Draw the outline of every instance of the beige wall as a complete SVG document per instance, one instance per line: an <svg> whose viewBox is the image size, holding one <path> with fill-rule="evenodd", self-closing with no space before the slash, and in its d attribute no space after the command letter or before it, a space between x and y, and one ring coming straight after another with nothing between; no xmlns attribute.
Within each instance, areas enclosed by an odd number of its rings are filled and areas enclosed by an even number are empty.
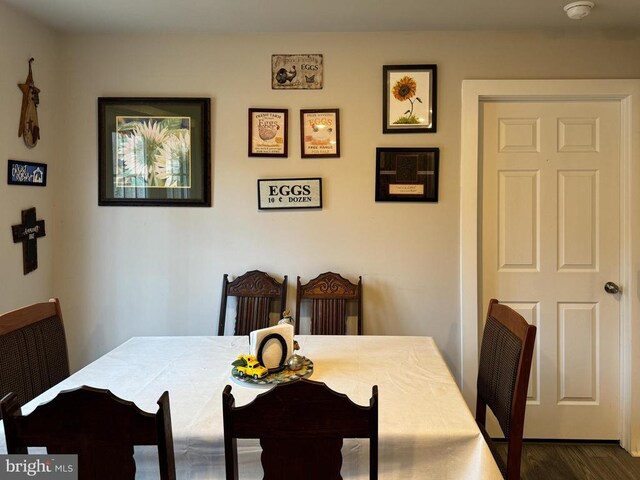
<svg viewBox="0 0 640 480"><path fill-rule="evenodd" d="M55 240L55 224L53 201L54 191L60 185L57 170L60 164L59 152L60 140L56 120L59 116L60 98L58 57L60 53L58 35L0 3L0 102L1 106L0 128L0 311L5 311L46 299L53 294L53 260ZM34 56L33 77L36 85L41 91L38 113L41 130L41 139L35 148L29 149L17 135L21 110L22 94L16 84L25 82L28 72L28 60ZM21 210L36 207L37 218L45 220L46 236L38 240L39 269L23 276L22 244L13 244L10 226L21 223ZM7 159L31 161L49 164L48 186L43 188L7 185L7 163Z"/></svg>
<svg viewBox="0 0 640 480"><path fill-rule="evenodd" d="M279 275L288 274L292 285L297 274L306 279L331 269L353 278L363 275L366 334L434 335L455 375L460 371L459 255L460 137L461 81L467 78L640 78L640 35L585 35L575 32L502 33L458 32L234 35L67 35L61 38L0 5L0 57L7 110L17 113L0 118L0 150L8 157L50 163L50 186L45 189L10 187L0 181L0 219L7 229L0 255L6 280L0 287L0 306L3 310L53 295L61 297L68 332L72 365L76 369L133 335L196 335L216 332L222 273L238 274L255 267ZM212 98L213 208L97 207L97 100L98 96L203 96ZM439 124L437 134L385 135L381 133L382 64L437 63L439 70ZM375 146L433 146L441 148L440 201L436 204L377 204L373 201ZM256 179L320 175L324 184L324 208L320 211L257 212ZM290 154L288 159L247 158L246 119L248 107L289 108L290 120ZM298 114L301 108L341 108L342 158L318 160L300 158ZM326 87L320 91L271 91L269 80L270 55L274 53L324 53ZM15 134L20 97L13 90L26 74L26 59L36 56L35 79L43 91L41 109L42 143L28 151ZM33 205L47 222L48 236L39 242L40 269L23 278L20 247L11 243L8 228L19 219L19 210ZM24 37L24 32L32 32L25 44L9 47L11 38ZM294 305L295 289L289 288L289 305Z"/></svg>
<svg viewBox="0 0 640 480"><path fill-rule="evenodd" d="M64 188L57 189L59 242L55 263L55 290L62 298L70 331L72 363L78 367L133 335L208 334L216 331L222 273L238 274L254 267L288 277L294 285L296 274L308 279L325 270L337 270L348 276L363 275L366 334L434 335L455 375L460 368L459 258L460 113L461 81L466 78L573 78L640 77L640 37L549 33L487 33L427 32L415 33L234 35L68 36L64 39L62 70L66 151L62 175L66 180ZM213 209L97 207L97 169L96 98L100 96L204 96L212 98ZM439 70L439 133L415 135L382 135L381 130L382 64L437 63ZM433 146L441 148L440 201L436 204L377 204L373 201L375 146ZM264 212L257 211L256 179L315 175L323 178L325 203L322 211ZM288 159L247 158L246 121L248 107L289 108L290 118L290 154ZM339 107L341 114L342 158L320 160L299 158L299 108ZM326 86L320 91L272 91L269 82L270 55L274 53L324 53ZM293 306L294 288L289 289L289 304Z"/></svg>

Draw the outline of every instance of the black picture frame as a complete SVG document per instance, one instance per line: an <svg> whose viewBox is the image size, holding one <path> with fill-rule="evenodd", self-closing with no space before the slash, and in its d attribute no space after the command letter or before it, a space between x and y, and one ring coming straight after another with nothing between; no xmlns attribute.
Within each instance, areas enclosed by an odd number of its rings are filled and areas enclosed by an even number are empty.
<svg viewBox="0 0 640 480"><path fill-rule="evenodd" d="M43 187L47 185L47 165L43 163L13 160L8 160L7 179L7 183L10 185L35 186Z"/></svg>
<svg viewBox="0 0 640 480"><path fill-rule="evenodd" d="M262 108L248 108L248 157L280 157L284 158L288 157L288 109Z"/></svg>
<svg viewBox="0 0 640 480"><path fill-rule="evenodd" d="M378 147L376 152L375 202L438 202L439 155L439 148L433 147L398 147L394 148Z"/></svg>
<svg viewBox="0 0 640 480"><path fill-rule="evenodd" d="M437 64L423 64L419 65L383 65L383 133L435 133L437 129Z"/></svg>
<svg viewBox="0 0 640 480"><path fill-rule="evenodd" d="M340 130L339 109L300 109L300 116L301 158L340 158Z"/></svg>
<svg viewBox="0 0 640 480"><path fill-rule="evenodd" d="M103 206L180 206L211 207L211 151L210 98L127 97L98 97L98 128L99 194L98 205Z"/></svg>
<svg viewBox="0 0 640 480"><path fill-rule="evenodd" d="M257 179L258 210L308 209L321 209L323 201L322 198L322 178L318 177L312 177L308 178L289 178Z"/></svg>

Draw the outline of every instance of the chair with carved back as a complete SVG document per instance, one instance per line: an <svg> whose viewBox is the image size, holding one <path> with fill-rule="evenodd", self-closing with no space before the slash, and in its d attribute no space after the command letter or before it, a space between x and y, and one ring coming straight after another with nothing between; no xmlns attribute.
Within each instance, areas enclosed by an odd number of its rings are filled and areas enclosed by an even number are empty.
<svg viewBox="0 0 640 480"><path fill-rule="evenodd" d="M337 273L331 272L325 272L305 284L301 283L299 275L297 280L296 317L295 330L296 335L300 333L300 314L302 300L311 299L312 303L311 310L311 334L328 335L345 335L347 331L347 301L356 303L357 327L357 332L360 336L363 332L362 321L362 277L360 276L357 284L352 283Z"/></svg>
<svg viewBox="0 0 640 480"><path fill-rule="evenodd" d="M168 392L164 392L158 401L159 408L155 414L142 411L132 402L120 399L108 390L84 386L71 390L63 391L50 401L40 405L31 414L23 415L15 394L11 393L0 400L0 409L3 415L7 450L9 454L27 454L27 447L46 447L48 454L78 454L78 478L82 480L135 480L136 467L133 455L135 445L157 445L160 480L175 480L176 476Z"/></svg>
<svg viewBox="0 0 640 480"><path fill-rule="evenodd" d="M476 421L492 452L504 477L509 480L519 480L520 472L526 400L536 333L536 327L527 323L523 317L511 308L494 299L490 300L481 346L477 387ZM507 442L507 459L506 464L495 447L486 429L486 411L487 405L496 417Z"/></svg>
<svg viewBox="0 0 640 480"><path fill-rule="evenodd" d="M23 405L51 387L69 376L69 364L65 333L59 299L52 299L47 302L38 303L5 313L0 315L0 398L11 392L15 392L19 404Z"/></svg>
<svg viewBox="0 0 640 480"><path fill-rule="evenodd" d="M268 274L258 270L252 270L230 282L226 273L223 277L223 281L219 322L218 329L218 335L224 335L226 319L227 301L229 296L237 297L237 303L235 327L234 331L235 335L247 335L254 330L268 327L272 300L280 300L280 310L286 309L287 278L285 274L282 284L278 282Z"/></svg>
<svg viewBox="0 0 640 480"><path fill-rule="evenodd" d="M304 379L281 384L258 396L249 404L237 408L229 384L223 390L223 410L226 480L238 480L237 439L259 439L262 450L261 459L265 480L341 480L342 455L341 450L344 438L369 438L369 463L370 479L377 479L378 465L378 395L377 386L372 386L372 396L368 407L355 404L345 394L337 393L323 383Z"/></svg>

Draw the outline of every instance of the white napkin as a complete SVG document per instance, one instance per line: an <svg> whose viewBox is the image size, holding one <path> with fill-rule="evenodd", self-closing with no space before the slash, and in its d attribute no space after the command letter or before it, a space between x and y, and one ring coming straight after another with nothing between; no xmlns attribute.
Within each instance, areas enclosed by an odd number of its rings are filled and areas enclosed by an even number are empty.
<svg viewBox="0 0 640 480"><path fill-rule="evenodd" d="M293 347L294 327L290 324L280 324L275 326L252 331L249 335L250 347L250 353L257 358L261 346L264 342L262 349L262 365L269 369L280 367L281 359L284 364L293 353ZM285 354L283 359L283 348L282 341L284 342Z"/></svg>

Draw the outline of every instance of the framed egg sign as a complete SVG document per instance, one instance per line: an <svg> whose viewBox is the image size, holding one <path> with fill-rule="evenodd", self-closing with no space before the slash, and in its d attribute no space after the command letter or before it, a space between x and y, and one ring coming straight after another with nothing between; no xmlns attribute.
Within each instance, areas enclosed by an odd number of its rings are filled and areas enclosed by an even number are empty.
<svg viewBox="0 0 640 480"><path fill-rule="evenodd" d="M314 90L323 88L323 54L273 54L271 60L271 81L272 89L277 90L289 90L293 89Z"/></svg>
<svg viewBox="0 0 640 480"><path fill-rule="evenodd" d="M339 109L317 109L315 110L300 110L301 158L328 157L340 157Z"/></svg>
<svg viewBox="0 0 640 480"><path fill-rule="evenodd" d="M268 109L250 108L248 119L248 157L288 157L288 109Z"/></svg>
<svg viewBox="0 0 640 480"><path fill-rule="evenodd" d="M285 179L259 179L257 183L258 189L258 210L264 210L287 209L317 209L322 208L322 178L287 178Z"/></svg>

